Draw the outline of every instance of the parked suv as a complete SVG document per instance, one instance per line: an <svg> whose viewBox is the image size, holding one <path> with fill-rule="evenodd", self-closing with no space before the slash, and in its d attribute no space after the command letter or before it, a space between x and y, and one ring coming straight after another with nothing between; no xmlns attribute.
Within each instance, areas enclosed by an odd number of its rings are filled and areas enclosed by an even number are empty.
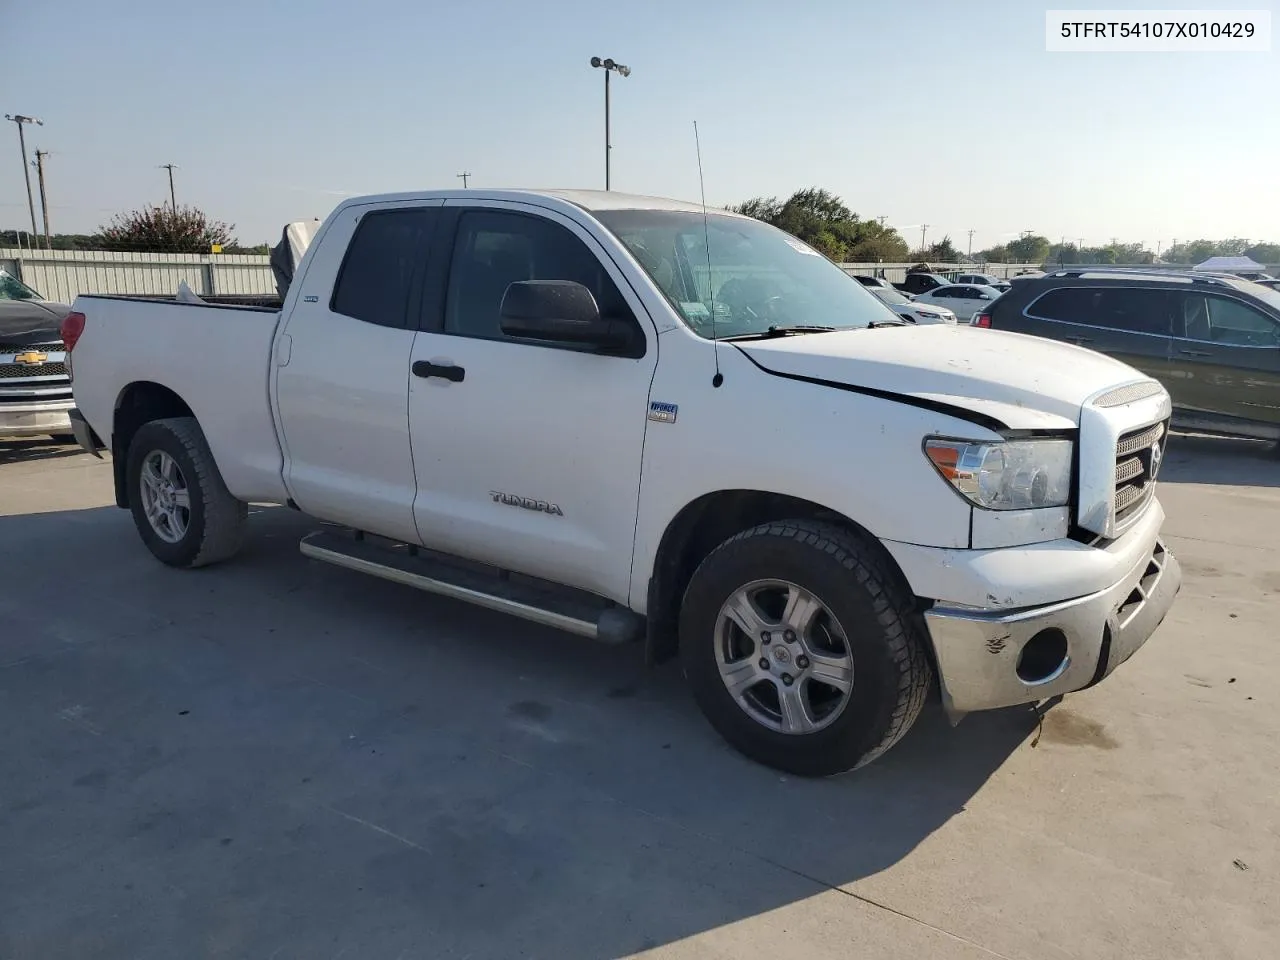
<svg viewBox="0 0 1280 960"><path fill-rule="evenodd" d="M1224 276L1206 276L1185 272L1070 270L1014 283L1012 289L973 317L973 325L1030 334L1076 344L1116 357L1162 382L1171 395L1177 426L1269 439L1280 439L1280 293L1252 282Z"/></svg>

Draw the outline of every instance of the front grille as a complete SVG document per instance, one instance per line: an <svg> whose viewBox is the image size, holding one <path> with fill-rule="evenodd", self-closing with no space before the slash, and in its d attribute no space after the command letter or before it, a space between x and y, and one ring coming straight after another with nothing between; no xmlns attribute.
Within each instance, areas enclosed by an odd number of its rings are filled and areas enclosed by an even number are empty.
<svg viewBox="0 0 1280 960"><path fill-rule="evenodd" d="M1095 399L1094 405L1105 408L1119 406L1154 396L1162 392L1163 388L1160 383L1153 381L1141 381L1113 389Z"/></svg>
<svg viewBox="0 0 1280 960"><path fill-rule="evenodd" d="M49 361L39 365L11 363L0 363L0 379L22 379L59 376L63 377L67 376L67 368L64 361Z"/></svg>
<svg viewBox="0 0 1280 960"><path fill-rule="evenodd" d="M1114 500L1114 512L1117 528L1138 514L1154 494L1156 478L1164 450L1168 421L1123 434L1117 443Z"/></svg>

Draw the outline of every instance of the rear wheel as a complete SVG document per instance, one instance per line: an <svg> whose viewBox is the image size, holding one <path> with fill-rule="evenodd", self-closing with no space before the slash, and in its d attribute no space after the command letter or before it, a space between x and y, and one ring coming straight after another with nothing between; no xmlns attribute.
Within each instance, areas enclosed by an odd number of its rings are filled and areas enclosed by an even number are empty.
<svg viewBox="0 0 1280 960"><path fill-rule="evenodd" d="M699 705L718 732L744 754L771 767L800 775L823 776L844 772L872 761L899 740L919 716L931 679L923 624L907 593L874 545L840 527L796 521L765 524L732 537L704 559L691 580L681 609L681 660Z"/></svg>
<svg viewBox="0 0 1280 960"><path fill-rule="evenodd" d="M129 447L127 470L130 506L138 532L152 553L164 563L177 567L196 567L227 559L236 553L242 545L248 507L229 493L196 420L190 417L155 420L140 427Z"/></svg>

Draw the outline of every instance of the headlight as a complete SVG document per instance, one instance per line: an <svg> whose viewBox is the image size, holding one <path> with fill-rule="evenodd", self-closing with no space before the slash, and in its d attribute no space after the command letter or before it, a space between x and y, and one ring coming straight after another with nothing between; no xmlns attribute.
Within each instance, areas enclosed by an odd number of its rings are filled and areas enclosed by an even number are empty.
<svg viewBox="0 0 1280 960"><path fill-rule="evenodd" d="M1069 502L1073 451L1072 441L1055 439L1019 441L973 442L960 440L930 439L925 442L925 453L938 471L963 496L977 506L995 510L1014 510L1065 506Z"/></svg>

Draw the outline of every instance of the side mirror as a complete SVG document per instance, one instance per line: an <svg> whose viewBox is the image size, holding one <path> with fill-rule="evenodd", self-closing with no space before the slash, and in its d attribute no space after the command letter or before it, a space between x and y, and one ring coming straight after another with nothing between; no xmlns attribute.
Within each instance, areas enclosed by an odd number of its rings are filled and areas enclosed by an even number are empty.
<svg viewBox="0 0 1280 960"><path fill-rule="evenodd" d="M579 282L561 280L533 280L510 283L500 305L501 328L504 334L515 338L594 346L604 348L621 348L629 341L627 327L618 321L602 319L598 305L592 293Z"/></svg>

